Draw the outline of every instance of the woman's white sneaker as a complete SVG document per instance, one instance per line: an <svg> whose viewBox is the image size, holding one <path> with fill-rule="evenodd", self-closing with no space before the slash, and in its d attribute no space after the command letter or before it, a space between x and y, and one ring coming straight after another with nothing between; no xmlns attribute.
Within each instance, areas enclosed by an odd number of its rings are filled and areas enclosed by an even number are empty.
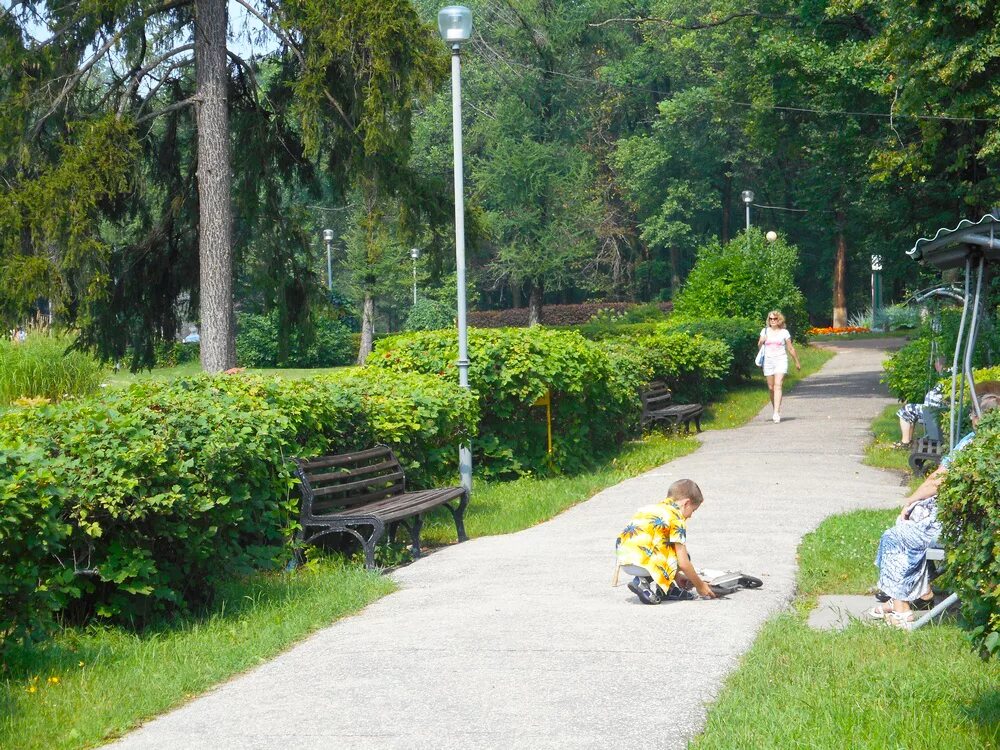
<svg viewBox="0 0 1000 750"><path fill-rule="evenodd" d="M781 418L779 413L775 412L773 415L772 419L774 423L780 423Z"/></svg>

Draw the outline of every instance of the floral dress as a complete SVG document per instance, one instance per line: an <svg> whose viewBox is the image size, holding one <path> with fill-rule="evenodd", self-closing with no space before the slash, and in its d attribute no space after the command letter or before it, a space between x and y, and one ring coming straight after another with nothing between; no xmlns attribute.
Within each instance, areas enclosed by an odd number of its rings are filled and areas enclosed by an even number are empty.
<svg viewBox="0 0 1000 750"><path fill-rule="evenodd" d="M664 593L674 580L678 569L678 560L674 544L686 544L686 521L680 509L670 497L661 502L640 508L619 536L617 542L617 560L620 565L637 565L646 569Z"/></svg>
<svg viewBox="0 0 1000 750"><path fill-rule="evenodd" d="M897 520L896 524L882 534L877 553L875 563L879 570L878 586L884 593L897 600L913 601L929 590L929 572L926 557L927 550L937 542L941 529L941 524L937 516L936 495L920 501L914 505L907 519ZM967 446L975 434L969 433L959 441L941 461L941 466L947 468L954 459L955 455Z"/></svg>

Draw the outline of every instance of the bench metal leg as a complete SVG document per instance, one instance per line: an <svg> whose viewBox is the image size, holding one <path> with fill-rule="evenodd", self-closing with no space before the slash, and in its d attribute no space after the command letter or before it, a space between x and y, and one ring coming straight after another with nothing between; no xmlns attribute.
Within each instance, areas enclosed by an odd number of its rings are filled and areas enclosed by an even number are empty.
<svg viewBox="0 0 1000 750"><path fill-rule="evenodd" d="M453 508L450 503L444 504L452 514L455 522L458 539L459 543L469 540L464 527L464 513L468 503L468 494L466 493L461 497L457 506Z"/></svg>
<svg viewBox="0 0 1000 750"><path fill-rule="evenodd" d="M423 522L423 515L421 514L414 517L413 521L407 524L404 522L411 535L411 551L415 560L421 556L420 539L420 534Z"/></svg>
<svg viewBox="0 0 1000 750"><path fill-rule="evenodd" d="M957 594L952 593L944 600L913 623L911 627L911 631L917 629L928 623L935 617L942 616L947 609L957 602L959 598Z"/></svg>

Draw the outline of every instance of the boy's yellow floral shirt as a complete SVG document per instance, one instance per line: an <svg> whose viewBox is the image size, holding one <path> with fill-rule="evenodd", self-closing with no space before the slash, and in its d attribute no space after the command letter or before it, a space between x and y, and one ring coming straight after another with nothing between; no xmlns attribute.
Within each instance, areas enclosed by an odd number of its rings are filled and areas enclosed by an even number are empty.
<svg viewBox="0 0 1000 750"><path fill-rule="evenodd" d="M669 496L662 502L640 508L619 536L617 543L617 558L619 564L639 565L647 569L655 581L665 593L676 577L678 562L674 543L686 544L686 521L679 508Z"/></svg>

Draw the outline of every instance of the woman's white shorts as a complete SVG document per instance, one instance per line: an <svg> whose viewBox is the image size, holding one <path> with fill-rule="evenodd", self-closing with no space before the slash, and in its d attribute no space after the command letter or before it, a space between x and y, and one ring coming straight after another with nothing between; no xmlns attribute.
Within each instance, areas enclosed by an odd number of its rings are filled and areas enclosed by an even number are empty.
<svg viewBox="0 0 1000 750"><path fill-rule="evenodd" d="M765 358L763 366L763 374L766 376L770 376L776 374L786 374L788 370L788 356L779 358L773 359Z"/></svg>

